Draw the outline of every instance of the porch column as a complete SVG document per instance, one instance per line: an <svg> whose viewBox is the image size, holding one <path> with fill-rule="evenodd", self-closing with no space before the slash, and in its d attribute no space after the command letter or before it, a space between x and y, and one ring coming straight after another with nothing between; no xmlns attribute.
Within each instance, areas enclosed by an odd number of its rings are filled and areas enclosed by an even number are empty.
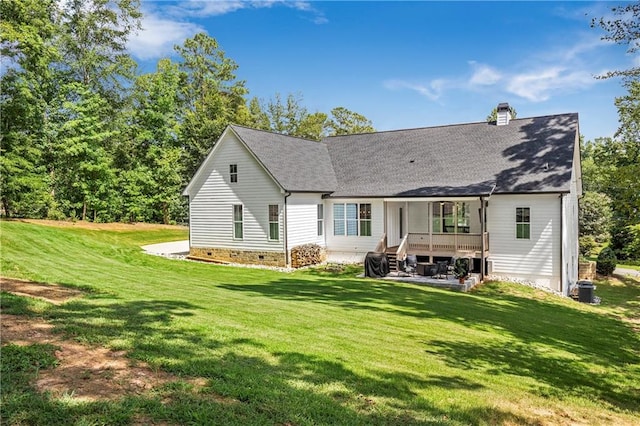
<svg viewBox="0 0 640 426"><path fill-rule="evenodd" d="M409 232L409 206L408 201L405 201L405 205L404 214L405 218L400 219L405 221L404 222L406 226L405 234L408 234ZM401 236L402 239L405 236Z"/></svg>
<svg viewBox="0 0 640 426"><path fill-rule="evenodd" d="M388 236L387 223L387 207L388 209L387 202L385 201L383 201L383 230L384 234Z"/></svg>

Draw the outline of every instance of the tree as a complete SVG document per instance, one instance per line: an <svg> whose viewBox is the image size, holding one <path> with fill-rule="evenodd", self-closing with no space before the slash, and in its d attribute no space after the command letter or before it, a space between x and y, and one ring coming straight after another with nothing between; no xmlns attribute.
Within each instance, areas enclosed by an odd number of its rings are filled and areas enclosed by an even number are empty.
<svg viewBox="0 0 640 426"><path fill-rule="evenodd" d="M115 109L122 106L124 89L135 73L136 64L128 53L126 44L130 36L140 29L141 14L139 0L69 0L64 2L59 2L61 9L61 30L58 43L64 59L59 64L59 69L67 82L79 82L88 89L100 94Z"/></svg>
<svg viewBox="0 0 640 426"><path fill-rule="evenodd" d="M185 113L184 96L181 90L186 77L177 64L166 58L158 62L156 72L142 75L137 78L133 89L131 119L127 144L122 146L117 155L118 162L124 170L120 186L126 195L124 213L126 218L131 221L159 221L169 223L176 218L184 216L184 204L180 194L183 181L183 171L182 150L179 145L180 126Z"/></svg>
<svg viewBox="0 0 640 426"><path fill-rule="evenodd" d="M640 50L640 1L623 6L611 7L614 19L602 18L593 18L591 22L591 27L599 27L607 33L601 39L628 46L627 53L634 54ZM608 72L598 77L603 78L622 77L628 81L637 80L640 75L640 66L635 66L625 70L616 70Z"/></svg>
<svg viewBox="0 0 640 426"><path fill-rule="evenodd" d="M497 107L494 107L490 113L486 118L487 123L496 122L497 120ZM511 119L515 119L517 115L517 113L514 107L510 105L509 106L509 112L511 115Z"/></svg>
<svg viewBox="0 0 640 426"><path fill-rule="evenodd" d="M186 75L184 89L187 112L180 130L180 141L184 151L184 183L188 181L220 136L227 125L235 121L236 117L245 112L245 101L244 96L247 92L244 81L237 80L234 74L238 66L234 61L226 57L215 39L204 33L199 33L192 38L185 40L184 45L174 47L181 57L180 68Z"/></svg>
<svg viewBox="0 0 640 426"><path fill-rule="evenodd" d="M611 200L607 195L595 192L585 192L579 203L579 232L580 236L590 236L599 242L604 242L608 240L609 236L609 229L611 225L612 212L610 204Z"/></svg>
<svg viewBox="0 0 640 426"><path fill-rule="evenodd" d="M105 149L113 133L109 125L108 104L100 95L79 83L69 83L62 87L60 93L51 103L49 113L50 119L47 124L48 137L51 142L49 149L52 153L51 172L55 198L65 215L85 219L91 210L95 221L100 214L102 220L113 220L112 214L115 174L112 168L112 158Z"/></svg>
<svg viewBox="0 0 640 426"><path fill-rule="evenodd" d="M54 84L49 65L58 58L58 52L53 40L58 28L53 20L56 13L56 2L52 0L13 0L0 2L0 51L4 68L0 82L0 185L1 189L0 196L4 213L9 216L14 215L36 217L46 215L51 203L49 182L43 162L45 110Z"/></svg>
<svg viewBox="0 0 640 426"><path fill-rule="evenodd" d="M328 133L330 136L362 133L370 133L375 131L371 121L364 116L360 114L343 107L337 107L331 110L331 116L332 116L327 125Z"/></svg>

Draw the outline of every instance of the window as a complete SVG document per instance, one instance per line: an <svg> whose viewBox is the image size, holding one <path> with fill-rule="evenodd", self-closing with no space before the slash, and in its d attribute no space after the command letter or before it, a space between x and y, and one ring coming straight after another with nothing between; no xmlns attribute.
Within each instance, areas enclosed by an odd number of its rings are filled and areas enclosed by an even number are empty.
<svg viewBox="0 0 640 426"><path fill-rule="evenodd" d="M371 204L360 204L359 212L360 226L360 236L371 236Z"/></svg>
<svg viewBox="0 0 640 426"><path fill-rule="evenodd" d="M321 237L324 233L324 205L322 204L318 204L317 207L317 235Z"/></svg>
<svg viewBox="0 0 640 426"><path fill-rule="evenodd" d="M466 202L444 202L433 203L433 219L432 226L433 232L440 233L470 233L470 204Z"/></svg>
<svg viewBox="0 0 640 426"><path fill-rule="evenodd" d="M348 203L344 204L340 203L333 206L334 218L334 235L361 236L371 236L371 204L366 204Z"/></svg>
<svg viewBox="0 0 640 426"><path fill-rule="evenodd" d="M347 236L358 236L358 211L356 203L347 203L346 206L346 224Z"/></svg>
<svg viewBox="0 0 640 426"><path fill-rule="evenodd" d="M279 240L279 205L268 205L269 223L269 239L275 241Z"/></svg>
<svg viewBox="0 0 640 426"><path fill-rule="evenodd" d="M456 225L458 233L470 233L470 204L466 202L456 202L457 210L457 221Z"/></svg>
<svg viewBox="0 0 640 426"><path fill-rule="evenodd" d="M530 239L530 207L516 207L516 239Z"/></svg>
<svg viewBox="0 0 640 426"><path fill-rule="evenodd" d="M237 183L238 179L238 173L237 164L231 164L229 167L230 178L230 182L233 183Z"/></svg>
<svg viewBox="0 0 640 426"><path fill-rule="evenodd" d="M243 205L233 205L233 239L243 239Z"/></svg>
<svg viewBox="0 0 640 426"><path fill-rule="evenodd" d="M334 235L345 235L345 204L334 204L333 209Z"/></svg>

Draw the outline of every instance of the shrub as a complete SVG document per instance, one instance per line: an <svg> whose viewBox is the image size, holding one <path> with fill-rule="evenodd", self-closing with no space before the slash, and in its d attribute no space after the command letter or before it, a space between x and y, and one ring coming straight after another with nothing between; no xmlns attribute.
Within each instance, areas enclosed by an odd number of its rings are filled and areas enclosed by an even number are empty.
<svg viewBox="0 0 640 426"><path fill-rule="evenodd" d="M615 269L617 263L617 259L615 253L610 247L605 247L600 253L597 258L596 271L599 274L607 276L612 274Z"/></svg>
<svg viewBox="0 0 640 426"><path fill-rule="evenodd" d="M640 258L640 223L635 225L631 225L626 227L627 231L627 244L620 250L623 254L625 259L638 261Z"/></svg>
<svg viewBox="0 0 640 426"><path fill-rule="evenodd" d="M579 249L581 256L586 257L590 256L594 249L596 248L597 244L593 236L588 235L579 237Z"/></svg>
<svg viewBox="0 0 640 426"><path fill-rule="evenodd" d="M630 232L630 228L622 223L617 223L612 227L611 234L611 241L609 245L612 249L616 255L618 259L626 259L627 257L625 249L632 241L633 237Z"/></svg>
<svg viewBox="0 0 640 426"><path fill-rule="evenodd" d="M468 276L469 272L469 259L465 258L458 258L455 260L454 267L454 274L456 278L465 278Z"/></svg>

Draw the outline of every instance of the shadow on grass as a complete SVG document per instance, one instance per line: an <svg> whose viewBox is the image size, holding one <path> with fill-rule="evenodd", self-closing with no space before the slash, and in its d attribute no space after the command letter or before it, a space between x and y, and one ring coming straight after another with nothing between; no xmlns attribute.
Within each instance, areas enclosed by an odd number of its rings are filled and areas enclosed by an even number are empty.
<svg viewBox="0 0 640 426"><path fill-rule="evenodd" d="M605 308L611 308L622 314L626 319L640 319L640 279L628 276L614 274L612 280L600 279L595 282L597 288L596 293L602 300L602 306Z"/></svg>
<svg viewBox="0 0 640 426"><path fill-rule="evenodd" d="M640 363L640 341L629 325L610 317L574 308L568 300L548 300L522 297L501 292L501 284L486 285L476 293L464 294L386 282L377 280L307 278L302 273L299 277L281 279L263 284L221 285L225 289L290 301L303 301L352 309L389 312L400 316L427 319L434 318L454 322L470 328L494 333L500 339L489 339L477 345L472 342L430 341L424 343L448 364L460 368L480 369L492 374L510 374L532 378L541 385L533 391L545 396L552 394L559 398L571 396L600 400L608 405L636 413L640 412L640 397L637 386L640 371L628 367Z"/></svg>
<svg viewBox="0 0 640 426"><path fill-rule="evenodd" d="M297 352L268 352L261 343L248 338L230 338L218 337L215 329L190 329L180 324L180 317L195 315L201 308L188 303L177 301L134 301L128 302L99 300L97 306L94 302L79 300L60 306L52 306L48 314L60 330L82 341L106 344L124 341L133 349L129 355L179 375L208 378L204 389L195 391L185 382L169 384L147 395L127 396L117 401L77 402L70 398L58 399L26 389L2 393L2 418L17 424L60 424L99 423L118 424L165 422L183 424L453 424L495 421L519 424L531 422L527 418L493 407L479 409L464 407L450 409L446 412L418 395L416 389L432 386L460 391L479 389L482 385L459 376L448 377L441 375L425 379L415 375L369 369L367 375L358 374L339 362Z"/></svg>

